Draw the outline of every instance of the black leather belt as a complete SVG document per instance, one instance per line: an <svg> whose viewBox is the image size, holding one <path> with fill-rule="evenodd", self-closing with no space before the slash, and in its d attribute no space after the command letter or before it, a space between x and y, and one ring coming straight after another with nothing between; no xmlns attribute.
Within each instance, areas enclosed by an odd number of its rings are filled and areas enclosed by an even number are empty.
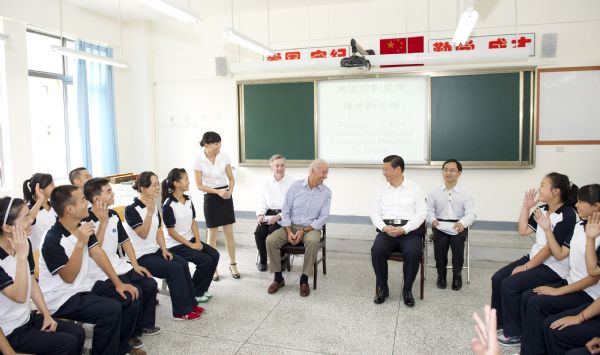
<svg viewBox="0 0 600 355"><path fill-rule="evenodd" d="M410 220L398 219L384 219L383 222L387 225L398 226L402 226L406 225L409 221Z"/></svg>
<svg viewBox="0 0 600 355"><path fill-rule="evenodd" d="M450 219L437 219L437 221L450 222L457 222L460 220Z"/></svg>
<svg viewBox="0 0 600 355"><path fill-rule="evenodd" d="M272 215L281 213L281 209L268 209L266 212L267 215Z"/></svg>

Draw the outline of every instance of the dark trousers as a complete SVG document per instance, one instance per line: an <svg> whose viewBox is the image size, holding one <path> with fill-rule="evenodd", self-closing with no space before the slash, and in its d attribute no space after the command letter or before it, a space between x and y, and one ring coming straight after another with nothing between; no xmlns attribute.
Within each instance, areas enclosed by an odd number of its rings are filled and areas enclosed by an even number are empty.
<svg viewBox="0 0 600 355"><path fill-rule="evenodd" d="M501 288L501 307L503 327L503 332L505 336L521 336L522 332L521 305L521 299L522 295L525 291L530 290L538 286L550 284L558 282L562 280L559 275L546 265L543 264L536 267L519 273L506 278L502 281Z"/></svg>
<svg viewBox="0 0 600 355"><path fill-rule="evenodd" d="M198 297L202 296L209 289L213 275L218 265L220 255L218 251L209 245L201 241L202 245L202 250L193 249L183 244L168 249L173 253L194 264L195 264L195 270L192 279L193 283L194 295ZM195 244L195 238L192 238L191 242Z"/></svg>
<svg viewBox="0 0 600 355"><path fill-rule="evenodd" d="M564 317L577 315L589 305L581 305L581 306L567 310L549 317L544 322L544 338L546 345L547 354L564 354L571 349L584 347L586 343L595 337L600 336L600 315L587 320L581 324L568 327L561 330L555 329L551 329L550 326L553 322Z"/></svg>
<svg viewBox="0 0 600 355"><path fill-rule="evenodd" d="M468 236L468 229L465 229L460 233L456 235L450 235L436 229L432 228L433 233L434 251L438 275L445 278L447 273L448 253L450 246L452 250L452 260L453 274L461 274L464 262L464 249L465 241Z"/></svg>
<svg viewBox="0 0 600 355"><path fill-rule="evenodd" d="M512 272L514 268L520 266L524 264L530 260L528 256L525 256L511 263L497 271L491 278L492 286L491 307L497 310L497 329L503 329L502 308L501 289L502 283L506 278L510 277Z"/></svg>
<svg viewBox="0 0 600 355"><path fill-rule="evenodd" d="M521 348L521 354L545 354L546 350L543 333L544 320L550 316L583 304L591 304L594 300L588 294L582 291L559 296L536 295L532 290L527 290L522 297L522 304L521 317L523 325ZM568 283L564 281L549 286L555 287L559 287Z"/></svg>
<svg viewBox="0 0 600 355"><path fill-rule="evenodd" d="M114 300L96 295L89 292L80 292L69 298L53 315L55 317L69 319L86 323L94 324L93 337L91 355L101 354L112 355L119 353L119 334L121 322L121 304Z"/></svg>
<svg viewBox="0 0 600 355"><path fill-rule="evenodd" d="M96 281L91 292L96 295L112 299L120 303L121 307L120 337L119 342L119 354L124 354L131 350L129 343L134 334L141 309L141 298L139 297L134 300L129 292L125 292L126 298L124 298L117 292L113 283L109 279L102 281ZM142 290L136 286L140 295L142 295Z"/></svg>
<svg viewBox="0 0 600 355"><path fill-rule="evenodd" d="M589 355L591 354L587 349L586 347L582 347L580 348L572 349L565 353L567 355Z"/></svg>
<svg viewBox="0 0 600 355"><path fill-rule="evenodd" d="M135 333L136 337L141 335L142 329L147 328L152 328L155 326L156 312L156 299L158 291L157 283L154 279L139 274L132 269L128 273L118 276L123 282L133 284L141 291L140 294L141 302L140 300L141 309L136 325Z"/></svg>
<svg viewBox="0 0 600 355"><path fill-rule="evenodd" d="M267 264L267 255L266 240L267 236L277 230L281 227L279 223L275 223L271 225L263 224L258 224L254 232L256 245L259 253L259 264Z"/></svg>
<svg viewBox="0 0 600 355"><path fill-rule="evenodd" d="M172 314L175 316L181 316L187 314L192 311L197 302L194 296L193 290L193 286L187 261L174 253L172 260L166 260L162 255L161 251L159 250L154 253L145 255L138 258L138 263L142 266L149 270L154 277L165 279L169 288L170 295L172 306Z"/></svg>
<svg viewBox="0 0 600 355"><path fill-rule="evenodd" d="M70 322L55 319L58 325L55 332L47 332L41 330L43 322L43 315L32 311L29 321L20 327L13 330L11 334L7 336L7 339L13 349L19 353L27 353L43 355L78 355L82 353L85 339L85 332L82 327Z"/></svg>
<svg viewBox="0 0 600 355"><path fill-rule="evenodd" d="M388 274L388 267L387 258L393 251L398 251L404 253L403 271L404 277L403 290L412 290L412 286L419 269L419 263L422 251L422 239L425 232L423 226L403 236L393 237L379 230L371 249L371 255L373 268L376 276L376 286L382 288L387 288Z"/></svg>

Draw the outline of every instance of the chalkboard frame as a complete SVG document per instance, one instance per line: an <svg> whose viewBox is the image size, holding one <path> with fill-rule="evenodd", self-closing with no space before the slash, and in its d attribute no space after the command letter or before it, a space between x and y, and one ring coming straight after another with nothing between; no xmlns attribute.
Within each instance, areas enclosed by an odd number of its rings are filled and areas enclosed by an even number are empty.
<svg viewBox="0 0 600 355"><path fill-rule="evenodd" d="M268 159L246 159L245 152L244 85L313 82L314 86L314 145L315 159L318 151L318 81L331 80L381 78L408 76L429 76L428 98L429 106L428 123L428 164L408 164L409 168L426 169L439 169L444 161L431 161L431 131L432 127L431 116L431 78L443 76L478 75L487 74L520 73L519 94L519 154L520 160L510 161L468 161L460 160L465 168L480 169L532 169L535 165L535 140L537 108L536 86L537 70L535 66L515 66L511 67L476 69L444 70L427 71L422 70L398 73L380 74L366 73L350 75L305 77L293 77L276 79L242 80L237 82L238 90L238 100L240 157L240 166L268 166ZM343 168L380 168L380 164L366 164L336 163L329 166ZM288 160L287 166L307 166L310 160ZM529 117L525 117L524 113L525 95L528 95ZM525 83L524 72L530 72L528 83ZM525 135L525 125L528 125L528 133ZM527 85L529 88L528 93L524 92Z"/></svg>

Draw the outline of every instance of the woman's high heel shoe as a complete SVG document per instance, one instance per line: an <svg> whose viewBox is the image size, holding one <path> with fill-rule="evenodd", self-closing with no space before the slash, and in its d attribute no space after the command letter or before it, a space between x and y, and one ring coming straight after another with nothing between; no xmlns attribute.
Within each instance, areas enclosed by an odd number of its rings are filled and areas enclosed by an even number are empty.
<svg viewBox="0 0 600 355"><path fill-rule="evenodd" d="M236 279L240 279L241 276L238 271L236 265L238 264L236 263L232 263L231 265L230 263L229 269L231 273L233 278Z"/></svg>
<svg viewBox="0 0 600 355"><path fill-rule="evenodd" d="M220 277L219 279L219 275L216 271L213 275L212 280L215 281L219 281Z"/></svg>

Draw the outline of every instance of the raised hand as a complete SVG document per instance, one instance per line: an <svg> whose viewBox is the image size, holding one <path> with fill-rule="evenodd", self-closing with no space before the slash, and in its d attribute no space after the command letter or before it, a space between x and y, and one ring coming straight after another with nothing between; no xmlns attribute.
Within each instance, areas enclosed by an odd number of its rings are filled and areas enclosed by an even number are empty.
<svg viewBox="0 0 600 355"><path fill-rule="evenodd" d="M96 201L92 207L92 211L97 218L98 218L100 223L106 225L108 222L109 217L108 216L108 205L104 202L100 201Z"/></svg>
<svg viewBox="0 0 600 355"><path fill-rule="evenodd" d="M23 228L15 226L12 226L12 238L8 238L9 243L14 251L16 256L28 257L29 249L27 235Z"/></svg>
<svg viewBox="0 0 600 355"><path fill-rule="evenodd" d="M549 217L546 212L538 208L534 212L534 219L540 227L546 231L550 229L551 227L551 221Z"/></svg>
<svg viewBox="0 0 600 355"><path fill-rule="evenodd" d="M594 239L600 236L600 212L597 212L588 218L588 221L585 227L586 235L587 238L591 238Z"/></svg>
<svg viewBox="0 0 600 355"><path fill-rule="evenodd" d="M530 209L537 205L538 201L536 198L537 194L537 190L535 189L531 189L527 191L526 191L524 196L523 205L525 207L529 209Z"/></svg>
<svg viewBox="0 0 600 355"><path fill-rule="evenodd" d="M84 244L88 244L89 238L95 231L95 224L91 222L87 222L82 224L77 228L75 235L80 243Z"/></svg>

